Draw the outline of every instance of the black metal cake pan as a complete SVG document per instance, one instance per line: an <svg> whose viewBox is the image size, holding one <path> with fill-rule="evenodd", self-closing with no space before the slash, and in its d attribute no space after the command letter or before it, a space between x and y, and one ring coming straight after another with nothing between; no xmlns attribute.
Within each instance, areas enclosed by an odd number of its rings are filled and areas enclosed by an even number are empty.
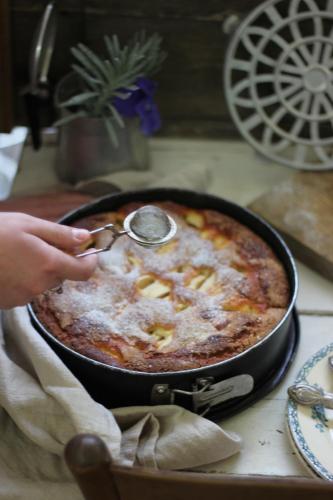
<svg viewBox="0 0 333 500"><path fill-rule="evenodd" d="M280 235L265 221L250 211L234 203L212 195L174 188L159 188L136 191L128 191L105 196L70 212L61 219L60 223L70 225L87 216L117 209L130 202L138 202L151 203L161 201L172 201L194 208L215 210L232 217L261 237L272 249L286 270L290 289L290 300L289 305L282 319L269 334L256 344L243 352L231 358L212 365L183 371L156 373L139 372L111 366L91 359L74 351L57 340L40 321L32 306L28 305L29 312L34 326L84 386L95 400L110 408L124 406L174 403L202 413L214 409L197 403L198 398L192 395L203 390L211 390L216 383L243 374L249 375L253 380L253 394L270 379L278 381L282 378L281 365L287 369L286 356L291 358L296 345L295 328L295 303L298 285L296 266L290 251ZM230 408L230 402L220 403L220 407ZM237 407L242 407L240 403L242 396L235 399ZM273 375L280 372L279 378Z"/></svg>

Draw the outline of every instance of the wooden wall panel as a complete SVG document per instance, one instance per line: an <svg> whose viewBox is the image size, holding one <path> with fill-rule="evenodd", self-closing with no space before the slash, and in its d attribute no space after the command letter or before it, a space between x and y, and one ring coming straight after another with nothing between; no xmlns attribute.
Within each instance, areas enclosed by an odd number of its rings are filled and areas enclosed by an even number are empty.
<svg viewBox="0 0 333 500"><path fill-rule="evenodd" d="M12 88L12 76L11 55L10 32L10 26L9 17L10 13L8 0L0 0L0 132L8 132L11 130L13 123L13 111Z"/></svg>
<svg viewBox="0 0 333 500"><path fill-rule="evenodd" d="M156 31L164 37L163 47L169 53L162 70L156 77L159 85L156 99L160 108L163 121L162 134L185 136L219 136L223 134L236 134L225 104L222 85L222 66L228 38L222 31L222 23L232 12L242 17L259 4L261 0L233 0L232 5L222 0L143 0L139 2L135 0L59 0L59 17L56 47L51 69L51 78L56 81L69 70L71 60L69 47L80 41L87 43L92 49L103 50L103 34L117 33L123 42L137 30L144 29L149 33ZM27 82L29 50L34 29L47 2L40 0L12 0L13 55L15 72L15 94ZM16 113L17 119L22 119L23 113L22 103L19 98Z"/></svg>

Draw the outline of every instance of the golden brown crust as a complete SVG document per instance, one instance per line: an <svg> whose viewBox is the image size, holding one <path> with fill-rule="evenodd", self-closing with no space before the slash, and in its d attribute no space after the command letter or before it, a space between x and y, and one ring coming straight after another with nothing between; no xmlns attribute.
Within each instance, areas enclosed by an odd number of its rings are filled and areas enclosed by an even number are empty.
<svg viewBox="0 0 333 500"><path fill-rule="evenodd" d="M212 364L230 358L252 346L269 333L283 317L289 302L289 287L285 270L268 245L250 230L230 217L211 210L197 210L170 202L154 203L167 211L175 218L179 229L174 240L163 247L153 250L140 247L128 238L122 237L116 242L111 251L101 255L98 268L91 279L83 283L65 281L61 294L49 291L37 298L33 305L39 319L51 333L64 344L87 356L105 363L137 371L156 372L184 370ZM99 214L80 220L78 226L92 229L110 222L121 224L125 215L143 204L131 203L112 213ZM102 232L98 244L103 246L110 235Z"/></svg>

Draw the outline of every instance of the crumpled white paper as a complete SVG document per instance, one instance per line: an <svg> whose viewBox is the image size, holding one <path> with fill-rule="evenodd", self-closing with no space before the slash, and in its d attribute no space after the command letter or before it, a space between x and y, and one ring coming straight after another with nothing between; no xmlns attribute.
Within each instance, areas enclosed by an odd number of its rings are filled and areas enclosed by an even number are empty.
<svg viewBox="0 0 333 500"><path fill-rule="evenodd" d="M15 127L10 134L0 133L0 200L7 199L11 191L12 185L16 175L22 151L27 134L28 131L26 127Z"/></svg>

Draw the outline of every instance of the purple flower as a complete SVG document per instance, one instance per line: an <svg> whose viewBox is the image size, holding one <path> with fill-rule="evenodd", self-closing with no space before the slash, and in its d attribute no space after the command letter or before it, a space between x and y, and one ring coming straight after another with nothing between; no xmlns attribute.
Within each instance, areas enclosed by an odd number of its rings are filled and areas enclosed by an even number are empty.
<svg viewBox="0 0 333 500"><path fill-rule="evenodd" d="M153 100L153 95L157 87L156 83L147 78L141 77L135 83L137 90L132 90L122 89L120 90L129 94L129 95L126 99L114 98L113 103L119 113L126 117L132 117L136 115L140 116L140 130L146 135L151 135L161 127L161 121L158 109Z"/></svg>

